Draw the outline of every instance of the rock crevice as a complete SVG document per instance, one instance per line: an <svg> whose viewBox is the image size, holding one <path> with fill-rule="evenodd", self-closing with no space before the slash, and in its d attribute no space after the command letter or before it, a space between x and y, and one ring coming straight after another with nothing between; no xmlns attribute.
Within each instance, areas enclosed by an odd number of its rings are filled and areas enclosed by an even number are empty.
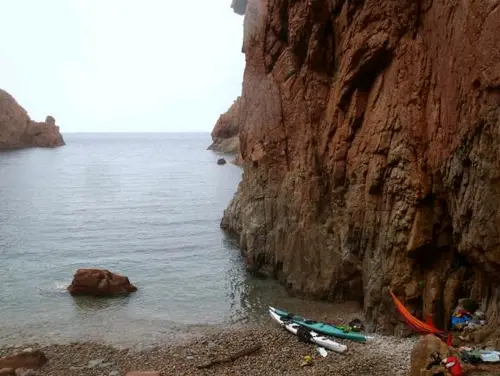
<svg viewBox="0 0 500 376"><path fill-rule="evenodd" d="M397 325L387 286L420 315L434 314L436 325L444 327L458 297L469 296L480 301L490 317L498 318L500 259L500 171L498 146L500 139L500 24L496 21L500 8L472 0L456 4L414 0L356 1L313 0L307 1L249 0L245 2L243 47L246 63L239 113L238 130L244 173L238 192L225 211L220 225L238 237L246 263L251 270L276 277L291 290L327 299L357 299L363 303L370 327L393 333Z"/></svg>

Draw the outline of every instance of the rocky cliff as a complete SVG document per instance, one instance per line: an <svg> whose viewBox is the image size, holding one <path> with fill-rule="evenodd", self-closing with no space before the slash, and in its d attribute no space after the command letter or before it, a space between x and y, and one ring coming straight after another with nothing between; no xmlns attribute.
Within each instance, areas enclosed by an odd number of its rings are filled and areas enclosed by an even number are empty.
<svg viewBox="0 0 500 376"><path fill-rule="evenodd" d="M10 94L0 89L0 150L13 149L31 147L55 147L64 145L64 141L62 136L59 131L59 127L56 125L55 120L52 116L47 116L45 122L36 122L31 120L24 108L22 108Z"/></svg>
<svg viewBox="0 0 500 376"><path fill-rule="evenodd" d="M469 296L480 301L493 326L499 321L500 288L500 43L500 1L364 0L320 0L298 1L272 0L233 0L234 11L245 14L243 50L247 58L240 108L240 142L245 171L237 193L224 213L221 226L237 235L248 269L276 277L291 290L326 299L357 299L363 304L371 329L394 332L397 320L387 289L390 285L401 300L421 316L432 312L436 325L445 326L458 297Z"/></svg>
<svg viewBox="0 0 500 376"><path fill-rule="evenodd" d="M241 97L238 97L231 106L226 113L222 114L219 118L211 133L212 143L207 149L221 152L239 154L240 141L239 140L240 119Z"/></svg>

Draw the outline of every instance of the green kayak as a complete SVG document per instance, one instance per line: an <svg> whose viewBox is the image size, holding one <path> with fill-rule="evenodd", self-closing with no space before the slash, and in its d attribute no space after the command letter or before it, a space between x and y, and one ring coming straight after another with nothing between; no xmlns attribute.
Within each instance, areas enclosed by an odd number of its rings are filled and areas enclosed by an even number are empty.
<svg viewBox="0 0 500 376"><path fill-rule="evenodd" d="M339 338L347 339L359 342L365 342L371 338L373 338L360 333L345 331L338 327L320 322L316 322L288 312L287 311L278 309L273 307L269 307L269 309L276 313L276 314L293 322L315 331L322 334Z"/></svg>

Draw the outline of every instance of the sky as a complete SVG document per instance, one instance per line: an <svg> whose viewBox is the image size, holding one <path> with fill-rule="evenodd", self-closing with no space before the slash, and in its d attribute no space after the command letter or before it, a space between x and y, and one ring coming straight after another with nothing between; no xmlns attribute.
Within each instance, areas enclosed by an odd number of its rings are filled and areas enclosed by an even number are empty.
<svg viewBox="0 0 500 376"><path fill-rule="evenodd" d="M34 120L41 121L49 114L54 116L62 132L210 132L221 113L225 112L240 93L244 67L244 56L241 52L243 29L243 17L234 13L230 6L231 0L28 0L0 0L0 87L14 96Z"/></svg>

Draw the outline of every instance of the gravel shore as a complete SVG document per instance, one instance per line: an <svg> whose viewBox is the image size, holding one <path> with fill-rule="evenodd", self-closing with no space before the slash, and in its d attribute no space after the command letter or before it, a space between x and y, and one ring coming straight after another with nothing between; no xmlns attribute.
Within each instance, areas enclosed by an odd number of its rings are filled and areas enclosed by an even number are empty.
<svg viewBox="0 0 500 376"><path fill-rule="evenodd" d="M298 342L297 338L270 321L257 325L248 325L239 328L221 329L201 334L196 338L187 339L181 343L164 343L140 350L128 348L120 348L102 344L88 342L54 345L27 344L0 348L0 357L17 352L25 348L41 349L50 361L34 374L41 376L120 376L131 370L155 370L164 375L311 375L365 376L406 376L409 370L410 354L417 338L399 338L374 335L374 339L365 344L349 341L337 340L348 346L348 350L342 354L331 352L324 358L317 353L315 345ZM197 366L213 359L222 357L256 344L262 345L260 350L251 355L238 359L233 362L216 365L208 369L200 370ZM305 355L312 355L313 365L302 367L301 364Z"/></svg>

